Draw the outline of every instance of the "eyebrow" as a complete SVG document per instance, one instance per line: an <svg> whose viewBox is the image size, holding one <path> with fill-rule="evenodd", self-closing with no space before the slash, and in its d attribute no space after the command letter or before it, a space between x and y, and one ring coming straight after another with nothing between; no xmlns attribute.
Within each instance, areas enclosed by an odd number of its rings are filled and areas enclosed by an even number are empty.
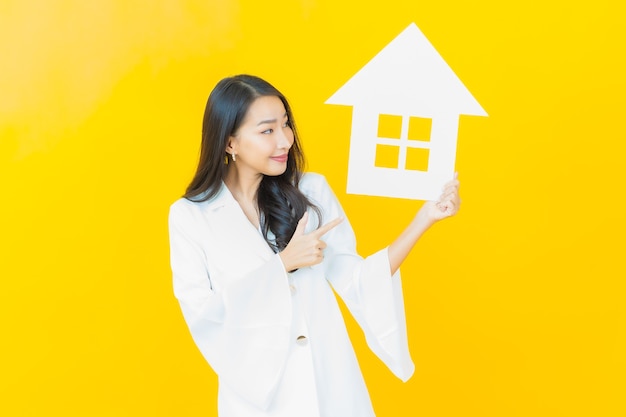
<svg viewBox="0 0 626 417"><path fill-rule="evenodd" d="M259 126L263 124L269 124L276 123L277 121L277 119L266 119L268 120L263 120L258 123L257 126ZM288 117L286 112L283 116L283 118L284 118Z"/></svg>

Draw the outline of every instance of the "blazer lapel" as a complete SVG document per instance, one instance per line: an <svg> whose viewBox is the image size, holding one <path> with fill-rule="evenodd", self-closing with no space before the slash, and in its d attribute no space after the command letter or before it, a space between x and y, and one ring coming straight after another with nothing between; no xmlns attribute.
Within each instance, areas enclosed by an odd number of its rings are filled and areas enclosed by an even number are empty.
<svg viewBox="0 0 626 417"><path fill-rule="evenodd" d="M274 253L263 237L260 231L253 226L245 215L243 211L226 186L223 184L221 190L213 199L208 202L206 215L211 235L210 241L212 245L208 252L216 264L222 265L229 270L244 272L255 268L268 261Z"/></svg>

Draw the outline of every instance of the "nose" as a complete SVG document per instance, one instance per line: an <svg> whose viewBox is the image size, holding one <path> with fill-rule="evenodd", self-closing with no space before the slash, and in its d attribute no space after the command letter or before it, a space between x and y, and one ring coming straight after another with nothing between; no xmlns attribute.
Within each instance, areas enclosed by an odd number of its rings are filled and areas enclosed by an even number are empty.
<svg viewBox="0 0 626 417"><path fill-rule="evenodd" d="M277 138L277 147L280 149L290 149L293 143L294 138L293 137L293 132L288 128L286 129L281 129L279 134Z"/></svg>

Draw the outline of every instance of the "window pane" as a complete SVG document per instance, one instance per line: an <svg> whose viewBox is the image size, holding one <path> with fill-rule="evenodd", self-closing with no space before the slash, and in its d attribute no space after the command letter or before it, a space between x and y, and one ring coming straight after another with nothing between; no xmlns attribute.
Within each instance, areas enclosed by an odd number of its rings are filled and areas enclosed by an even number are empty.
<svg viewBox="0 0 626 417"><path fill-rule="evenodd" d="M429 149L417 148L411 148L407 148L406 167L407 170L428 171Z"/></svg>
<svg viewBox="0 0 626 417"><path fill-rule="evenodd" d="M408 139L411 140L426 141L430 141L432 121L433 120L428 118L414 117L410 117L409 122Z"/></svg>
<svg viewBox="0 0 626 417"><path fill-rule="evenodd" d="M384 138L399 139L401 138L402 122L402 116L388 115L384 114L380 114L378 121L378 137Z"/></svg>
<svg viewBox="0 0 626 417"><path fill-rule="evenodd" d="M375 167L393 168L396 169L398 168L399 153L399 146L377 144L376 149Z"/></svg>

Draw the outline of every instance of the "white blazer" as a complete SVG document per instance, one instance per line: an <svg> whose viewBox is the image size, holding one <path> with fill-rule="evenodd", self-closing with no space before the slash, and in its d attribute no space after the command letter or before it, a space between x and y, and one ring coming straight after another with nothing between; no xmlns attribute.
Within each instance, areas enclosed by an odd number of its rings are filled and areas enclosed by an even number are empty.
<svg viewBox="0 0 626 417"><path fill-rule="evenodd" d="M250 223L227 187L222 186L221 191L209 201L196 203L181 198L171 206L169 220L174 292L195 343L219 378L218 409L220 417L269 417L288 416L361 417L374 415L368 393L333 290L341 297L363 330L369 347L401 380L407 381L415 370L408 349L403 299L399 272L391 276L386 248L363 260L357 253L354 233L347 219L322 237L326 244L324 262L287 274L279 256L272 251L258 230ZM344 214L342 208L322 175L309 173L303 176L299 188L322 210L323 224ZM306 231L310 233L317 225L317 216L311 211Z"/></svg>

